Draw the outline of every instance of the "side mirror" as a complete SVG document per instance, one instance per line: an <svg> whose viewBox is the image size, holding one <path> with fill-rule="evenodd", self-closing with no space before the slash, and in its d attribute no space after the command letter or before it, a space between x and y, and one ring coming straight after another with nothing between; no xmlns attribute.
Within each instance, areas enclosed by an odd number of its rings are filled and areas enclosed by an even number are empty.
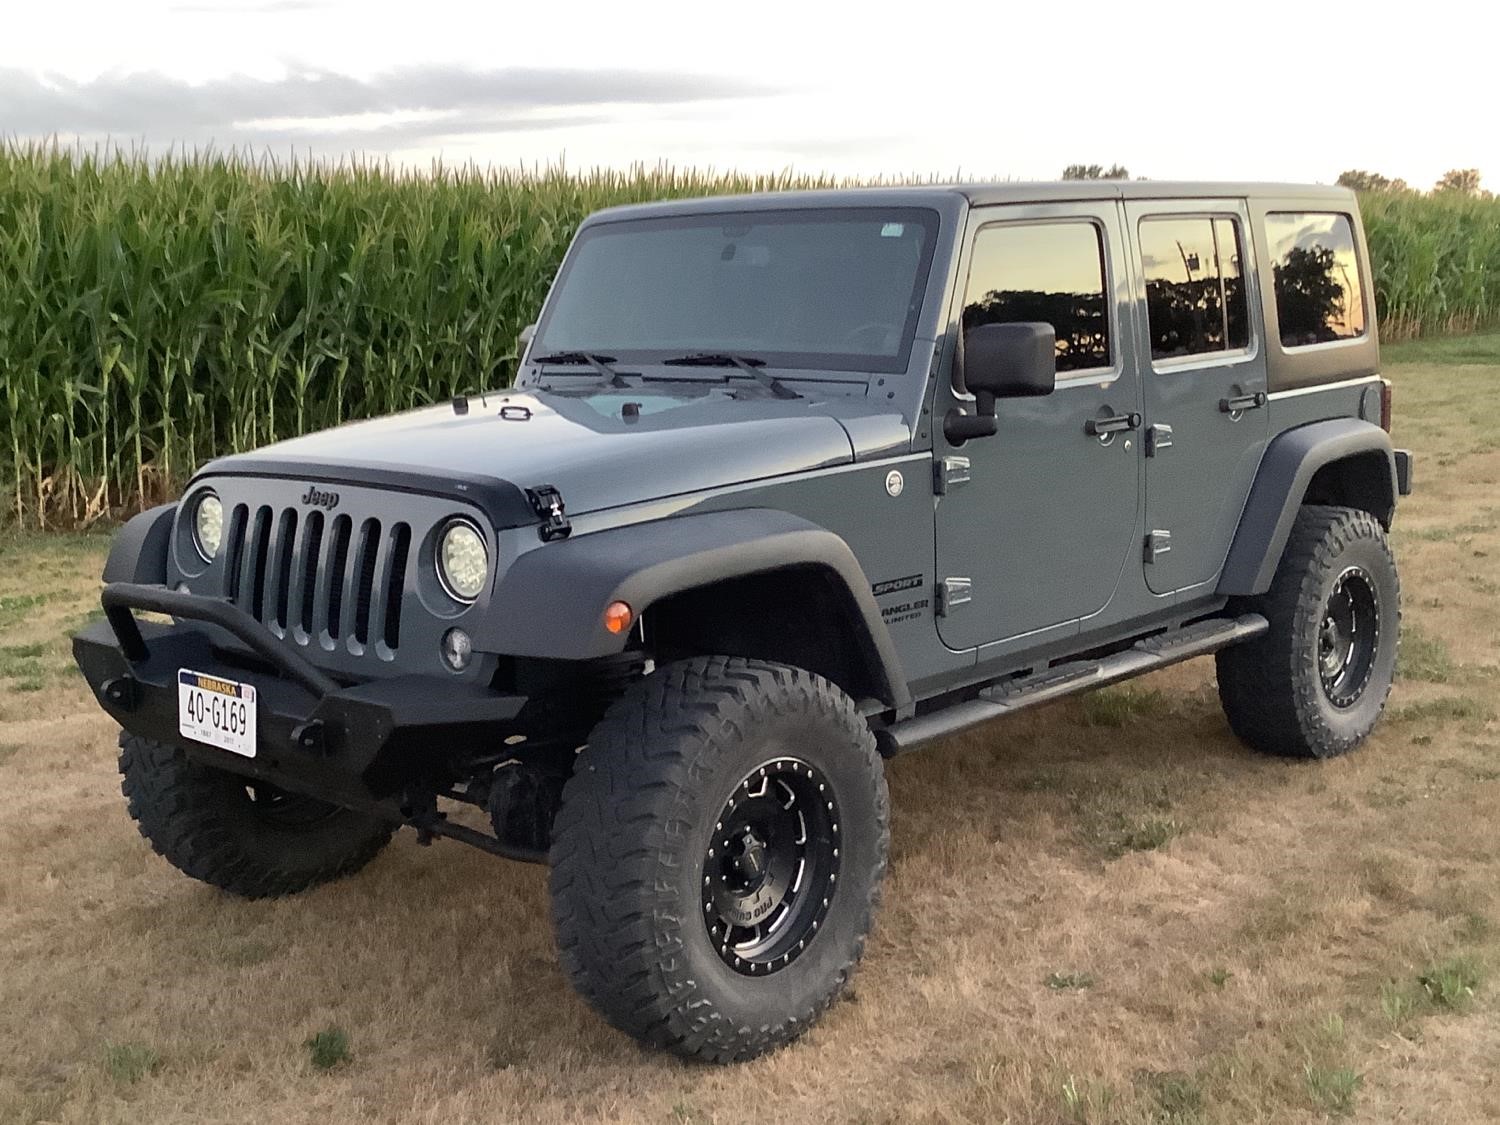
<svg viewBox="0 0 1500 1125"><path fill-rule="evenodd" d="M996 433L995 402L996 398L1035 397L1051 394L1055 388L1056 374L1055 331L1051 324L1042 322L1015 322L983 325L966 331L963 338L962 383L976 398L976 415L966 415L955 409L949 411L944 424L945 435L954 445L973 437L991 436Z"/></svg>
<svg viewBox="0 0 1500 1125"><path fill-rule="evenodd" d="M530 323L519 332L517 340L517 349L516 353L518 362L524 358L528 348L537 328L537 323Z"/></svg>

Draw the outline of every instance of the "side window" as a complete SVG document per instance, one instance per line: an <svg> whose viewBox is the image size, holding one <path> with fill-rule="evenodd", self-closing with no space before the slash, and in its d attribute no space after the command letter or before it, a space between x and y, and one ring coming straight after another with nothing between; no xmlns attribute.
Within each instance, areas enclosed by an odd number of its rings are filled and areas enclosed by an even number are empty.
<svg viewBox="0 0 1500 1125"><path fill-rule="evenodd" d="M1112 364L1102 234L1095 222L1083 221L996 225L982 228L976 235L962 319L964 330L992 323L1040 321L1052 324L1056 334L1057 368L1059 374L1108 367Z"/></svg>
<svg viewBox="0 0 1500 1125"><path fill-rule="evenodd" d="M1361 337L1366 331L1366 314L1350 216L1335 213L1281 212L1266 215L1266 233L1274 274L1274 285L1281 343L1286 349Z"/></svg>
<svg viewBox="0 0 1500 1125"><path fill-rule="evenodd" d="M1241 276L1241 250L1237 223L1231 218L1171 217L1142 219L1139 226L1139 239L1146 286L1148 322L1153 360L1207 354L1245 348L1248 344L1247 301Z"/></svg>

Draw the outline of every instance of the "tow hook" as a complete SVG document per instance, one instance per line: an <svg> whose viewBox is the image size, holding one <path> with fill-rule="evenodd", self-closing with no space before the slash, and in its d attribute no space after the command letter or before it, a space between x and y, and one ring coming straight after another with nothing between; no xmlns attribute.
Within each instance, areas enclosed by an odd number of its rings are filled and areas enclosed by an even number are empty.
<svg viewBox="0 0 1500 1125"><path fill-rule="evenodd" d="M290 736L292 743L301 749L313 754L323 755L328 753L329 748L325 725L321 720L311 720L295 727Z"/></svg>
<svg viewBox="0 0 1500 1125"><path fill-rule="evenodd" d="M129 712L135 710L140 698L139 682L130 676L122 676L107 680L101 685L100 692L103 698L120 709Z"/></svg>

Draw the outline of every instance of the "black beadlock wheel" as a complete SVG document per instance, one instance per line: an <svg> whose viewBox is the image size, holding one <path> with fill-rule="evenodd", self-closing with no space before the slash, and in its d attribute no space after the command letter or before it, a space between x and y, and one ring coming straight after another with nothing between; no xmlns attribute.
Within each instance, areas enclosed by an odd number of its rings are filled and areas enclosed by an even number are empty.
<svg viewBox="0 0 1500 1125"><path fill-rule="evenodd" d="M389 841L396 826L372 817L214 768L193 760L179 747L126 734L120 737L122 790L140 833L162 857L188 875L244 898L286 896L350 874L367 865Z"/></svg>
<svg viewBox="0 0 1500 1125"><path fill-rule="evenodd" d="M1300 510L1268 593L1242 602L1244 610L1266 615L1269 630L1259 638L1220 651L1216 656L1220 700L1234 733L1255 750L1287 756L1326 758L1349 752L1367 737L1382 712L1394 678L1400 630L1399 576L1383 529L1372 514L1349 508L1309 505Z"/></svg>
<svg viewBox="0 0 1500 1125"><path fill-rule="evenodd" d="M811 765L795 758L778 758L751 771L735 788L721 810L704 861L702 905L711 940L725 963L743 975L768 975L785 967L805 950L826 915L836 886L839 862L837 805L824 777Z"/></svg>
<svg viewBox="0 0 1500 1125"><path fill-rule="evenodd" d="M882 763L869 727L848 695L810 672L763 661L709 656L665 665L628 689L594 730L566 786L554 829L551 882L554 921L562 964L574 986L611 1024L645 1043L697 1061L727 1062L748 1059L789 1041L809 1028L843 989L861 956L878 897L888 849L888 801Z"/></svg>
<svg viewBox="0 0 1500 1125"><path fill-rule="evenodd" d="M1324 695L1335 708L1346 709L1356 704L1369 683L1379 645L1380 607L1375 581L1363 567L1351 566L1340 573L1325 603L1324 616L1319 629L1319 672Z"/></svg>

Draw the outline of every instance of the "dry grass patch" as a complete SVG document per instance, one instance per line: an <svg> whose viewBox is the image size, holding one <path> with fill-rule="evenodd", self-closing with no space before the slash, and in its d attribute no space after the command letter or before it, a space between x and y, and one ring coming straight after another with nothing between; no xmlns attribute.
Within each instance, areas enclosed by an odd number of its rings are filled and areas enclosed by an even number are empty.
<svg viewBox="0 0 1500 1125"><path fill-rule="evenodd" d="M544 874L444 843L424 850L406 833L359 877L287 901L238 902L184 878L152 854L124 814L115 771L114 732L76 676L62 676L67 634L95 612L102 536L0 540L0 660L41 668L39 691L0 675L0 773L12 798L0 806L0 1122L335 1122L808 1121L1242 1125L1323 1120L1468 1122L1494 1118L1498 1107L1484 1079L1500 1055L1500 1000L1486 975L1500 960L1500 751L1497 590L1500 586L1500 446L1487 417L1500 354L1488 366L1396 368L1398 441L1418 449L1418 493L1402 506L1396 537L1409 627L1406 667L1384 724L1358 755L1324 764L1262 760L1233 741L1216 706L1211 661L1195 661L1106 693L1029 712L890 764L895 846L885 903L852 994L797 1046L730 1071L686 1066L642 1050L602 1025L567 988L551 947ZM311 1041L340 1030L347 1060L319 1068Z"/></svg>

